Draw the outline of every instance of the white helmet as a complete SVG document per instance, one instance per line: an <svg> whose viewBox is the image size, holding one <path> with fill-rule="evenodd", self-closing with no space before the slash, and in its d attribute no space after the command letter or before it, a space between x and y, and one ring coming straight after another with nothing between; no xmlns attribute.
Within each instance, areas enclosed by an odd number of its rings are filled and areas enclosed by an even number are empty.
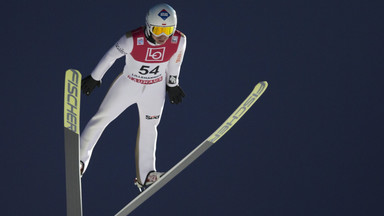
<svg viewBox="0 0 384 216"><path fill-rule="evenodd" d="M151 32L153 34L156 36L164 35L168 36L172 35L175 31L176 30L177 20L176 11L169 5L165 3L161 3L156 5L149 10L146 16L146 34L149 36Z"/></svg>

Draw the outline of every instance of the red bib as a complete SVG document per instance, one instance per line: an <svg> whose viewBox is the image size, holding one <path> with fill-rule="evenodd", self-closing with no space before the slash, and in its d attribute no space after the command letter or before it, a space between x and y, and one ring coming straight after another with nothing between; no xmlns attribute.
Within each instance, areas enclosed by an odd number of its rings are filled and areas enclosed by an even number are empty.
<svg viewBox="0 0 384 216"><path fill-rule="evenodd" d="M174 55L177 50L180 41L181 33L180 31L176 30L174 34L162 45L158 45L156 46L149 44L145 36L144 29L145 28L141 27L132 31L133 43L133 48L131 53L130 53L133 58L137 61L149 63L158 63L165 62L169 61L172 56Z"/></svg>

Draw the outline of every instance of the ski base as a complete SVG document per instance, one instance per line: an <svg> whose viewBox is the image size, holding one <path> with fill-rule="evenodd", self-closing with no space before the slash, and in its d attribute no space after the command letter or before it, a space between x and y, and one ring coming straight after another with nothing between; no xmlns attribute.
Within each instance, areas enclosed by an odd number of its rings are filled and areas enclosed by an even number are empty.
<svg viewBox="0 0 384 216"><path fill-rule="evenodd" d="M135 198L116 214L115 216L126 216L134 210L155 193L159 190L183 170L199 157L216 142L227 132L233 127L236 123L249 109L258 99L264 92L268 86L267 81L263 81L258 83L255 87L252 92L244 101L226 121L211 135L190 153L172 168L167 172L158 180Z"/></svg>

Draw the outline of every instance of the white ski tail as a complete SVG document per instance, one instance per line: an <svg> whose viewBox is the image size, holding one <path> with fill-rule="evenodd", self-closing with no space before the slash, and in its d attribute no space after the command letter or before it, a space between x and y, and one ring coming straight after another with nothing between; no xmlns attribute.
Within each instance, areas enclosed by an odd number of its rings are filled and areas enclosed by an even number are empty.
<svg viewBox="0 0 384 216"><path fill-rule="evenodd" d="M258 83L255 87L252 92L244 101L226 121L211 135L190 153L172 168L167 172L157 181L134 199L118 212L115 216L126 216L139 206L171 180L200 156L210 147L216 142L227 132L231 129L231 128L249 109L258 99L261 96L268 86L267 81L263 81Z"/></svg>
<svg viewBox="0 0 384 216"><path fill-rule="evenodd" d="M82 204L81 181L79 166L80 159L79 158L79 151L80 137L79 133L80 121L80 111L81 75L79 71L72 69L66 71L65 81L64 104L64 128L65 150L65 160L66 182L66 194L67 216L82 216Z"/></svg>

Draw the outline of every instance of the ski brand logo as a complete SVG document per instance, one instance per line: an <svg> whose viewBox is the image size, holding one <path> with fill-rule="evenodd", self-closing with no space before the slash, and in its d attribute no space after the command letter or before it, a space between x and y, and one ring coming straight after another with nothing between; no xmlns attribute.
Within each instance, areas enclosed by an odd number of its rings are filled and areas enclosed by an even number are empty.
<svg viewBox="0 0 384 216"><path fill-rule="evenodd" d="M253 91L248 97L235 111L211 136L207 139L210 142L214 143L218 140L241 118L256 101L261 95L267 87L267 82L263 83L263 82L257 85Z"/></svg>
<svg viewBox="0 0 384 216"><path fill-rule="evenodd" d="M165 52L165 47L160 47L162 48L148 48L147 51L145 60L148 61L163 61Z"/></svg>
<svg viewBox="0 0 384 216"><path fill-rule="evenodd" d="M171 15L164 9L161 11L160 12L158 15L160 17L164 20L165 20Z"/></svg>
<svg viewBox="0 0 384 216"><path fill-rule="evenodd" d="M148 120L159 119L160 117L160 115L153 115L155 116L146 115L146 119Z"/></svg>
<svg viewBox="0 0 384 216"><path fill-rule="evenodd" d="M79 125L80 103L80 91L81 73L76 70L71 69L66 72L65 93L64 101L65 105L64 114L64 126L70 130L78 134L79 134Z"/></svg>

